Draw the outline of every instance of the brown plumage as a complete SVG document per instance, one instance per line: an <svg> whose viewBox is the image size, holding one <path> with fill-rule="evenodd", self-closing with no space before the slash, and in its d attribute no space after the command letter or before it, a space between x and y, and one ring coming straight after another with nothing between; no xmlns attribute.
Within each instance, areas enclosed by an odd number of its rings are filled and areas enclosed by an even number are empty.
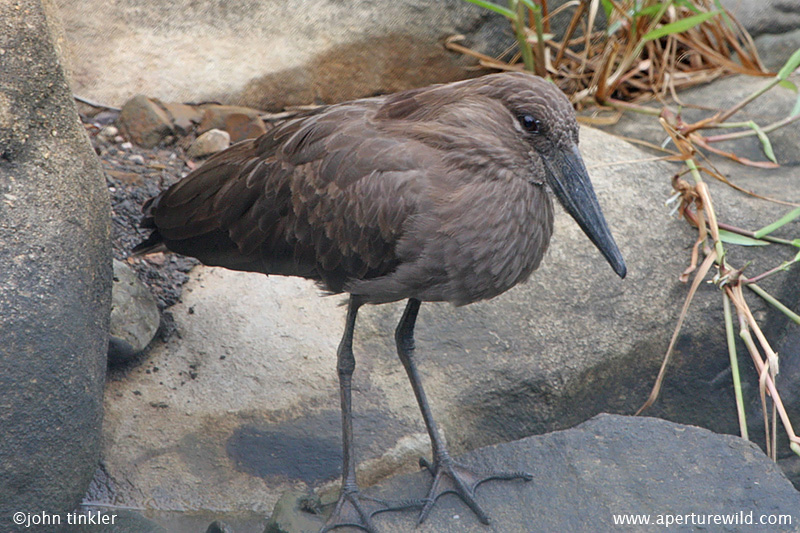
<svg viewBox="0 0 800 533"><path fill-rule="evenodd" d="M352 331L359 305L410 299L396 334L398 352L412 380L434 447L434 484L427 498L418 502L423 520L438 496L447 491L457 492L482 520L489 520L474 500L474 488L485 479L525 477L522 473L479 476L451 460L439 438L413 364L413 327L420 301L449 301L457 306L496 296L527 279L543 258L552 233L553 210L546 183L623 278L625 265L604 220L577 148L578 127L569 102L554 85L526 73L506 73L324 107L291 119L261 137L234 145L146 204L143 226L154 230L150 238L134 250L141 253L163 248L199 258L203 263L234 269L315 279L329 293L351 293L347 326L339 351L345 454L343 494L325 530L351 523L371 532L371 514L398 507L370 501L356 491L351 439L349 376L352 372Z"/></svg>

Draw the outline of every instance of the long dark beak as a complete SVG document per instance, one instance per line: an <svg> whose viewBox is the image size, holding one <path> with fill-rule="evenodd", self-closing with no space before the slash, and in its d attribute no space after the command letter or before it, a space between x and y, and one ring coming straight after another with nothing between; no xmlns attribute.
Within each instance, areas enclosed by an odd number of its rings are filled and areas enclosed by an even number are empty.
<svg viewBox="0 0 800 533"><path fill-rule="evenodd" d="M626 264L611 234L600 207L581 156L576 145L572 145L570 148L549 154L544 159L550 185L559 201L604 256L617 274L623 279L626 274Z"/></svg>

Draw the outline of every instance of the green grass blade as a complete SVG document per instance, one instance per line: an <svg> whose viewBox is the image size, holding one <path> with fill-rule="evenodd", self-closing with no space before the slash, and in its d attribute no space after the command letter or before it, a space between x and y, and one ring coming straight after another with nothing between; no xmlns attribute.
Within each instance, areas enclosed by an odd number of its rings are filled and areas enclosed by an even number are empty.
<svg viewBox="0 0 800 533"><path fill-rule="evenodd" d="M607 22L609 21L614 8L612 3L608 0L601 0L601 3L605 13Z"/></svg>
<svg viewBox="0 0 800 533"><path fill-rule="evenodd" d="M534 4L532 0L521 0L524 5L533 11L537 13L541 12L541 7L535 4Z"/></svg>
<svg viewBox="0 0 800 533"><path fill-rule="evenodd" d="M744 246L760 246L769 245L770 243L766 241L753 238L728 231L723 229L719 229L720 240L728 244L732 244Z"/></svg>
<svg viewBox="0 0 800 533"><path fill-rule="evenodd" d="M714 0L715 5L720 12L723 19L726 25L731 32L736 33L736 28L732 21L725 11L720 1L721 0Z"/></svg>
<svg viewBox="0 0 800 533"><path fill-rule="evenodd" d="M781 80L786 80L790 74L796 70L800 65L800 49L797 49L792 55L789 59L780 70L776 76Z"/></svg>
<svg viewBox="0 0 800 533"><path fill-rule="evenodd" d="M782 217L778 220L760 229L753 234L755 238L759 239L792 221L800 217L800 206Z"/></svg>
<svg viewBox="0 0 800 533"><path fill-rule="evenodd" d="M674 5L676 5L684 7L697 14L701 13L700 9L699 9L689 0L675 0Z"/></svg>
<svg viewBox="0 0 800 533"><path fill-rule="evenodd" d="M646 16L652 16L659 12L662 7L662 3L656 3L641 10L637 12L633 12L635 17Z"/></svg>
<svg viewBox="0 0 800 533"><path fill-rule="evenodd" d="M786 315L791 320L797 324L800 324L800 315L798 315L792 311L782 303L765 291L755 283L749 283L745 286L752 290L768 303Z"/></svg>
<svg viewBox="0 0 800 533"><path fill-rule="evenodd" d="M730 301L726 293L723 292L723 300L724 318L726 329L726 337L730 360L735 397L741 437L746 440L749 440L746 418L743 399L736 346Z"/></svg>
<svg viewBox="0 0 800 533"><path fill-rule="evenodd" d="M667 35L684 32L712 18L720 13L720 11L712 11L688 17L663 26L655 29L649 32L642 37L643 41L653 40Z"/></svg>
<svg viewBox="0 0 800 533"><path fill-rule="evenodd" d="M779 83L780 86L788 89L794 92L798 92L798 87L792 82L788 80L781 80Z"/></svg>
<svg viewBox="0 0 800 533"><path fill-rule="evenodd" d="M800 114L800 91L799 93L794 106L789 116L792 117L797 115Z"/></svg>
<svg viewBox="0 0 800 533"><path fill-rule="evenodd" d="M474 4L502 15L510 19L516 18L516 14L512 11L504 7L489 1L483 0L464 0L470 3Z"/></svg>

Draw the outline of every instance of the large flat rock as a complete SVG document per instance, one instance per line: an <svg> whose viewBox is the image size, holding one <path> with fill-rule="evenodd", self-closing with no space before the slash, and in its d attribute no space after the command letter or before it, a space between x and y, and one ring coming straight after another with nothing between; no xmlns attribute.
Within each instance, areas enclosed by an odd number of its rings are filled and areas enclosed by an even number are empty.
<svg viewBox="0 0 800 533"><path fill-rule="evenodd" d="M716 434L700 428L672 423L657 419L600 415L577 427L476 450L460 458L466 465L503 470L526 470L535 476L531 482L488 482L480 486L477 493L478 502L491 518L491 526L482 525L457 497L448 495L441 498L425 523L417 527L415 511L379 514L374 522L379 531L416 531L420 533L466 533L552 531L592 532L625 530L638 531L672 530L687 531L799 531L798 514L800 495L777 467L754 445L737 437ZM394 478L368 491L371 495L386 498L417 498L427 493L431 478L426 471ZM316 526L308 515L303 517L309 527L287 527L285 533L316 533ZM624 527L622 520L639 520L638 525Z"/></svg>

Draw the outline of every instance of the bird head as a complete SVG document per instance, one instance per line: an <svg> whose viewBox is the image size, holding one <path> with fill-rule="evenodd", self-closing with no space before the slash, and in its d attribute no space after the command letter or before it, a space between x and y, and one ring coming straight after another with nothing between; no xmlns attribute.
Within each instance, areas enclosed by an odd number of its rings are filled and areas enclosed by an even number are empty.
<svg viewBox="0 0 800 533"><path fill-rule="evenodd" d="M579 129L573 108L564 94L553 84L539 77L520 72L493 75L494 79L485 84L491 97L499 99L512 114L517 135L530 149L532 159L544 168L545 182L551 188L559 202L578 224L603 255L617 274L624 279L626 272L626 265L609 229L592 186L588 173L578 148L578 137Z"/></svg>

